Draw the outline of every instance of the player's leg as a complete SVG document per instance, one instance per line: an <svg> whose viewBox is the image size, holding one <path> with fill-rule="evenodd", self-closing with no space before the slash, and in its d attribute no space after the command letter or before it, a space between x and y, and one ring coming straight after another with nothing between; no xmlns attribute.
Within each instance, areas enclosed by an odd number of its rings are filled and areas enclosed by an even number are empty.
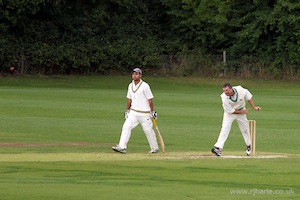
<svg viewBox="0 0 300 200"><path fill-rule="evenodd" d="M148 141L150 148L149 154L150 153L157 153L159 148L158 146L157 139L155 133L153 129L153 124L151 119L149 115L147 114L148 115L139 116L139 121L142 126L144 132Z"/></svg>
<svg viewBox="0 0 300 200"><path fill-rule="evenodd" d="M250 155L251 151L251 142L249 126L249 122L247 118L246 114L242 114L244 115L239 115L237 118L237 122L240 130L243 136L245 144L246 144L246 154L249 155Z"/></svg>
<svg viewBox="0 0 300 200"><path fill-rule="evenodd" d="M136 117L133 113L129 113L128 117L125 121L123 125L120 139L118 147L121 149L127 149L127 145L131 136L131 132L133 128L135 128L138 124L137 115Z"/></svg>
<svg viewBox="0 0 300 200"><path fill-rule="evenodd" d="M218 139L214 146L216 148L212 149L212 152L219 156L220 155L226 141L230 132L233 121L236 119L236 115L232 114L229 114L225 112L223 116L222 128L221 129Z"/></svg>

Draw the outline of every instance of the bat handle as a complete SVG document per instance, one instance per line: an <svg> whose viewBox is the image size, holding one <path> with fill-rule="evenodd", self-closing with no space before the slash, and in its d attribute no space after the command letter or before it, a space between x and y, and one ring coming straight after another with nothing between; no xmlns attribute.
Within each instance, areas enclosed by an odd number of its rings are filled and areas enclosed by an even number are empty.
<svg viewBox="0 0 300 200"><path fill-rule="evenodd" d="M153 117L152 120L155 127L157 127L157 123L155 119Z"/></svg>

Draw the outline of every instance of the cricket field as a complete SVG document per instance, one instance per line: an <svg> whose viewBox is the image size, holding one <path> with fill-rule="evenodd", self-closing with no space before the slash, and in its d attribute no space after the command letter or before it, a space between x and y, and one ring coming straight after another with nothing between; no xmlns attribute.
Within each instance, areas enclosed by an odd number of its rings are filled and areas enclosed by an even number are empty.
<svg viewBox="0 0 300 200"><path fill-rule="evenodd" d="M0 77L0 126L0 200L52 200L62 199L66 200L131 199L169 199L173 200L198 199L265 199L300 199L300 155L299 151L300 137L300 81L263 80L187 77L182 78L150 77L145 76L144 80L150 84L153 93L155 109L158 113L158 125L166 146L166 153L148 154L149 147L145 136L140 126L133 130L126 154L119 154L111 150L112 146L118 143L124 119L127 87L131 80L130 76L45 76ZM251 110L248 115L248 119L254 119L257 123L256 155L247 157L242 136L235 122L224 148L222 157L215 157L210 151L217 139L221 126L223 112L220 96L224 82L243 86L251 91L255 103L263 109L259 112Z"/></svg>

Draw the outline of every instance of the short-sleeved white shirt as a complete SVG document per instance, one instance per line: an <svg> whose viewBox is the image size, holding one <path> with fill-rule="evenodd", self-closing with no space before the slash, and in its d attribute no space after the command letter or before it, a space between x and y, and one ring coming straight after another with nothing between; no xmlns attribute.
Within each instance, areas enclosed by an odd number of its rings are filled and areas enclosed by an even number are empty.
<svg viewBox="0 0 300 200"><path fill-rule="evenodd" d="M135 85L134 81L131 82L128 87L127 98L132 100L131 104L131 108L135 110L146 112L150 112L151 110L149 103L149 100L154 98L154 97L150 88L150 87L145 81L141 80L140 80L139 84Z"/></svg>
<svg viewBox="0 0 300 200"><path fill-rule="evenodd" d="M240 110L245 109L246 103L246 101L248 101L252 98L252 94L246 89L241 86L234 86L233 89L235 93L234 96L228 96L223 93L221 94L222 104L224 111L231 114L236 110Z"/></svg>

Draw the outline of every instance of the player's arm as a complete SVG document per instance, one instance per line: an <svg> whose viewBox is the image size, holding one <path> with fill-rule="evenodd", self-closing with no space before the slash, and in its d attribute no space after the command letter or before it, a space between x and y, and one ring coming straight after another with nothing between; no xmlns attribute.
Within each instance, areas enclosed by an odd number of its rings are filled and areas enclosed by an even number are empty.
<svg viewBox="0 0 300 200"><path fill-rule="evenodd" d="M145 89L144 94L146 99L148 100L150 108L150 111L154 111L153 99L154 97L151 90L149 85L147 84L145 87Z"/></svg>
<svg viewBox="0 0 300 200"><path fill-rule="evenodd" d="M126 112L125 110L124 115L125 119L127 119L130 111L132 100L128 98L127 101Z"/></svg>
<svg viewBox="0 0 300 200"><path fill-rule="evenodd" d="M249 110L250 109L247 109L243 110L236 110L231 114L248 114Z"/></svg>
<svg viewBox="0 0 300 200"><path fill-rule="evenodd" d="M242 110L234 109L227 101L223 101L222 99L222 104L223 108L225 111L226 112L230 114L248 114L249 109Z"/></svg>
<svg viewBox="0 0 300 200"><path fill-rule="evenodd" d="M150 110L153 111L154 111L154 108L153 101L154 100L150 99L147 101L149 102Z"/></svg>
<svg viewBox="0 0 300 200"><path fill-rule="evenodd" d="M248 99L248 102L251 106L253 109L258 111L262 109L261 108L257 106L255 106L254 102L251 98L249 101Z"/></svg>
<svg viewBox="0 0 300 200"><path fill-rule="evenodd" d="M130 110L132 101L131 99L127 99L127 109L125 110Z"/></svg>
<svg viewBox="0 0 300 200"><path fill-rule="evenodd" d="M151 90L149 85L148 84L145 90L145 94L144 92L146 98L148 99L150 110L150 116L155 119L157 119L157 112L155 111L154 110L153 100L152 100L154 97Z"/></svg>
<svg viewBox="0 0 300 200"><path fill-rule="evenodd" d="M157 119L157 112L155 111L154 110L153 100L152 99L148 99L149 104L151 111L150 110L150 115L152 118Z"/></svg>
<svg viewBox="0 0 300 200"><path fill-rule="evenodd" d="M257 106L255 106L254 101L252 99L253 95L251 94L249 90L245 89L244 90L245 94L245 98L253 109L257 111L261 110L261 108Z"/></svg>

